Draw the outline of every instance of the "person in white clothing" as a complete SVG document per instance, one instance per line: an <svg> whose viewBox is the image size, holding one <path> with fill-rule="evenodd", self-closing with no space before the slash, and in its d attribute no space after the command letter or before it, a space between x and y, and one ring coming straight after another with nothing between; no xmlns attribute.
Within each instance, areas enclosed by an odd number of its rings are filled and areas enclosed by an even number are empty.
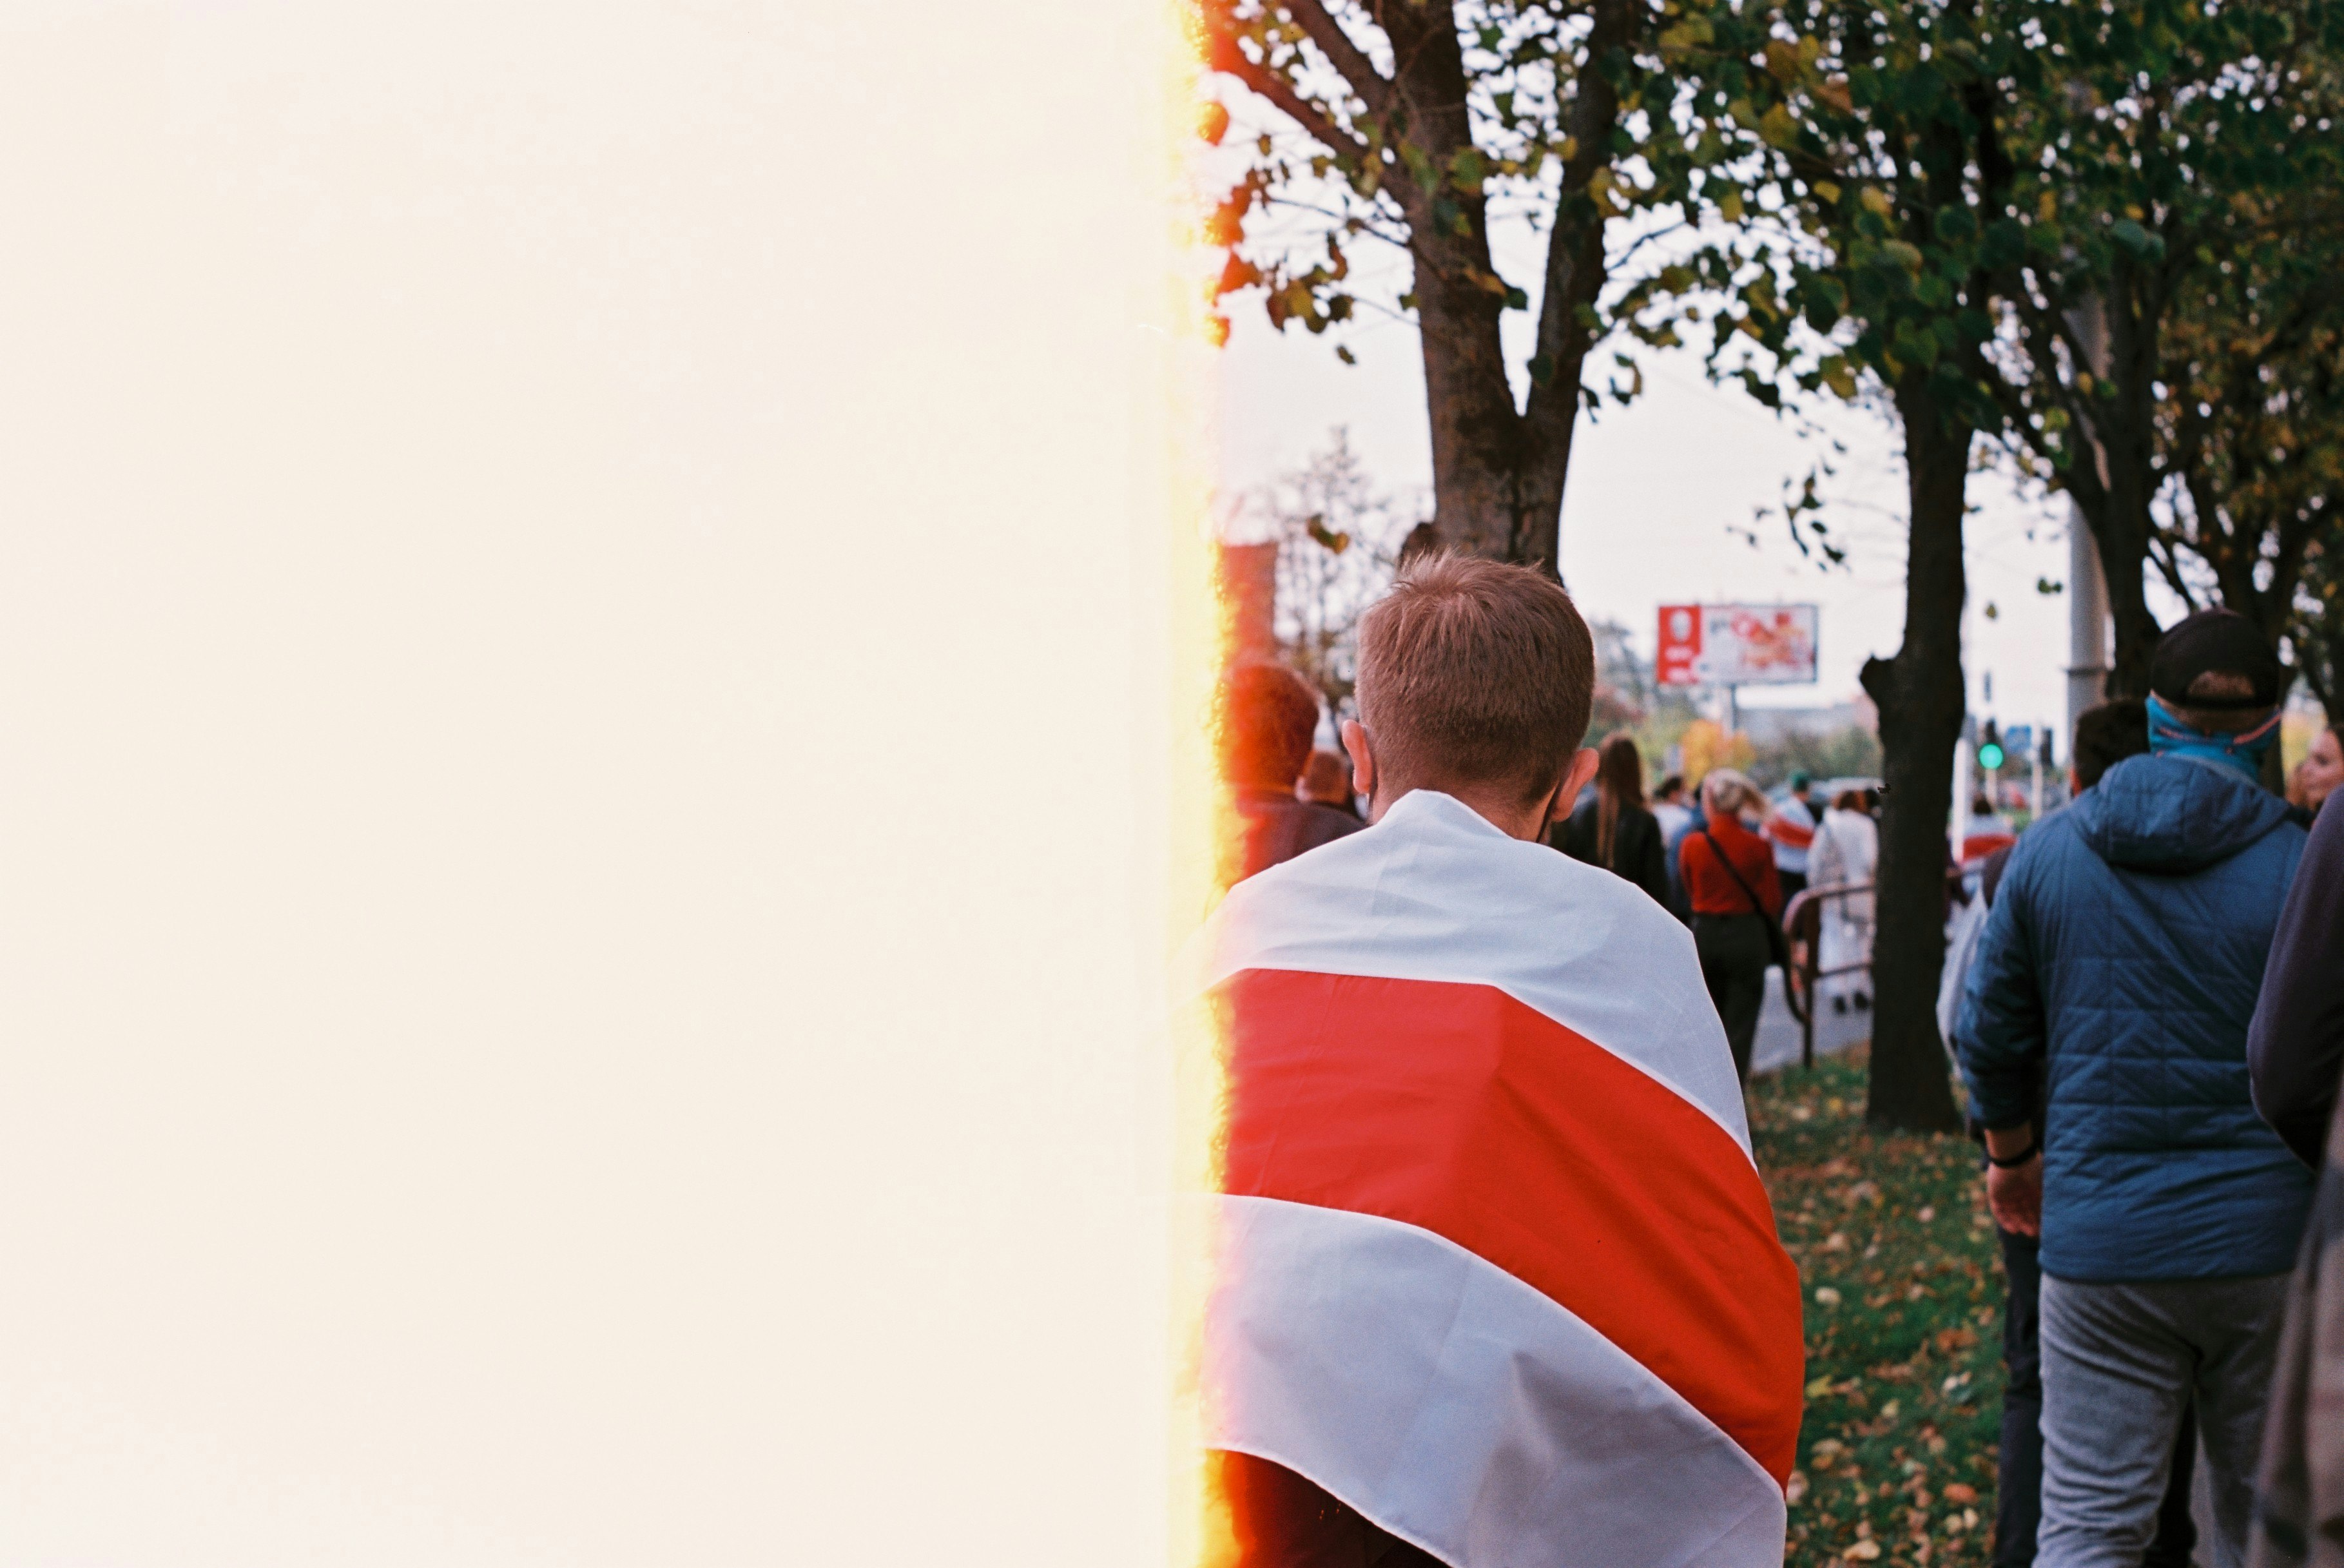
<svg viewBox="0 0 2344 1568"><path fill-rule="evenodd" d="M1870 884L1874 879L1878 855L1878 832L1865 791L1847 788L1834 799L1815 834L1810 850L1810 885L1817 888L1854 883ZM1867 891L1829 900L1821 915L1819 967L1825 971L1870 960L1874 915L1874 895ZM1868 975L1861 970L1824 979L1817 987L1836 1013L1867 1009L1870 1004Z"/></svg>

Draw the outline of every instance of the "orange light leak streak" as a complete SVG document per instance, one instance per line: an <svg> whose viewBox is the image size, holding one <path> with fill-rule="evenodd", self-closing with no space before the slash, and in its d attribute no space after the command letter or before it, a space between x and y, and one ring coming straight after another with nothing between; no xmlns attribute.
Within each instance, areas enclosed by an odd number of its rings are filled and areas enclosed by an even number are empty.
<svg viewBox="0 0 2344 1568"><path fill-rule="evenodd" d="M1217 483L1218 347L1225 330L1209 308L1209 283L1219 268L1219 256L1205 243L1203 218L1212 196L1198 187L1199 130L1212 116L1202 38L1185 7L1176 7L1165 103L1169 187L1175 194L1167 322L1173 338L1169 478L1171 743L1169 931L1171 1028L1170 1390L1168 1560L1175 1568L1217 1568L1236 1559L1228 1512L1202 1449L1202 1311L1212 1283L1213 1234L1201 1196L1219 1190L1224 1117L1224 1031L1218 1011L1189 996L1194 982L1180 957L1231 878L1238 860L1238 819L1215 763L1208 728L1214 693L1232 643L1232 619L1220 590L1212 521Z"/></svg>

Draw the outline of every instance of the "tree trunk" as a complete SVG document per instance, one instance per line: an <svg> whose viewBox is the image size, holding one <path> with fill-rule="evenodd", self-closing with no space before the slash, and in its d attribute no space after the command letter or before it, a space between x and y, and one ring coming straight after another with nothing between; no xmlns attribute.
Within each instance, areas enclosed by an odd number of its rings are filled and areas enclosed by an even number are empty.
<svg viewBox="0 0 2344 1568"><path fill-rule="evenodd" d="M1971 428L1948 417L1921 376L1908 376L1894 397L1904 426L1911 519L1904 642L1893 660L1867 660L1861 681L1878 711L1885 785L1878 867L1874 972L1875 1004L1866 1118L1876 1128L1920 1131L1954 1130L1961 1126L1935 1008L1945 954L1945 877L1953 759L1965 705L1960 641L1964 598L1963 524Z"/></svg>
<svg viewBox="0 0 2344 1568"><path fill-rule="evenodd" d="M1484 203L1477 194L1396 189L1408 216L1432 446L1437 532L1447 548L1535 565L1559 576L1560 518L1579 408L1581 369L1595 336L1581 319L1603 287L1605 213L1587 195L1590 178L1612 163L1611 136L1619 116L1618 92L1596 63L1630 46L1650 14L1634 0L1595 0L1585 68L1575 82L1567 124L1576 148L1565 166L1550 236L1531 388L1519 409L1506 369L1499 326L1505 305L1490 254ZM1427 5L1419 15L1399 9L1383 16L1397 57L1408 63L1397 81L1412 128L1437 169L1473 145L1465 106L1468 89L1452 5Z"/></svg>
<svg viewBox="0 0 2344 1568"><path fill-rule="evenodd" d="M1435 521L1446 547L1462 551L1503 559L1510 555L1522 437L1500 339L1500 298L1462 277L1463 242L1437 237L1411 244L1433 462ZM1486 244L1477 262L1488 268Z"/></svg>
<svg viewBox="0 0 2344 1568"><path fill-rule="evenodd" d="M2162 629L2145 602L2149 541L2155 525L2150 506L2157 488L2156 419L2159 332L2167 294L2158 275L2119 261L2115 268L2104 316L2107 341L2100 373L2113 384L2114 396L2094 400L2090 422L2102 490L2100 506L2086 509L2104 567L2116 646L2107 689L2107 696L2147 696L2149 663Z"/></svg>

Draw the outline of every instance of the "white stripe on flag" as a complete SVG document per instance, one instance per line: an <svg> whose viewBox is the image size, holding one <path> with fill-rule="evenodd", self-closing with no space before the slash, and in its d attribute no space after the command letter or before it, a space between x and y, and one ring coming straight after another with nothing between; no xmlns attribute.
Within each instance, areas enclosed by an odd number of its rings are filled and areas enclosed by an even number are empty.
<svg viewBox="0 0 2344 1568"><path fill-rule="evenodd" d="M1438 792L1414 791L1395 803L1379 824L1249 878L1234 888L1205 933L1200 990L1247 968L1483 984L1505 992L1648 1073L1714 1118L1748 1154L1750 1142L1742 1091L1718 1017L1708 996L1689 931L1638 887L1541 845L1512 839L1458 800Z"/></svg>
<svg viewBox="0 0 2344 1568"><path fill-rule="evenodd" d="M1379 1524L1459 1568L1521 1568L1527 1564L1634 1564L1641 1568L1780 1568L1787 1515L1782 1492L1743 1448L1626 1353L1543 1294L1441 1237L1391 1219L1265 1199L1213 1197L1217 1266L1206 1330L1206 1443L1278 1462L1318 1483Z"/></svg>

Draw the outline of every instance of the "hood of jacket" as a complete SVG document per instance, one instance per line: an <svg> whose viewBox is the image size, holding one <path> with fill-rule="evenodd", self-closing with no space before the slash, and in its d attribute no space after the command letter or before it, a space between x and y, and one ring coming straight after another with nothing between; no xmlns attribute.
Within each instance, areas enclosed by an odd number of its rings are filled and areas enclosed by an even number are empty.
<svg viewBox="0 0 2344 1568"><path fill-rule="evenodd" d="M2086 847L2111 866L2170 875L2189 875L2222 862L2250 846L2288 819L2287 803L2228 767L2184 757L2151 754L2129 758L2111 769L2074 804L2077 827Z"/></svg>

